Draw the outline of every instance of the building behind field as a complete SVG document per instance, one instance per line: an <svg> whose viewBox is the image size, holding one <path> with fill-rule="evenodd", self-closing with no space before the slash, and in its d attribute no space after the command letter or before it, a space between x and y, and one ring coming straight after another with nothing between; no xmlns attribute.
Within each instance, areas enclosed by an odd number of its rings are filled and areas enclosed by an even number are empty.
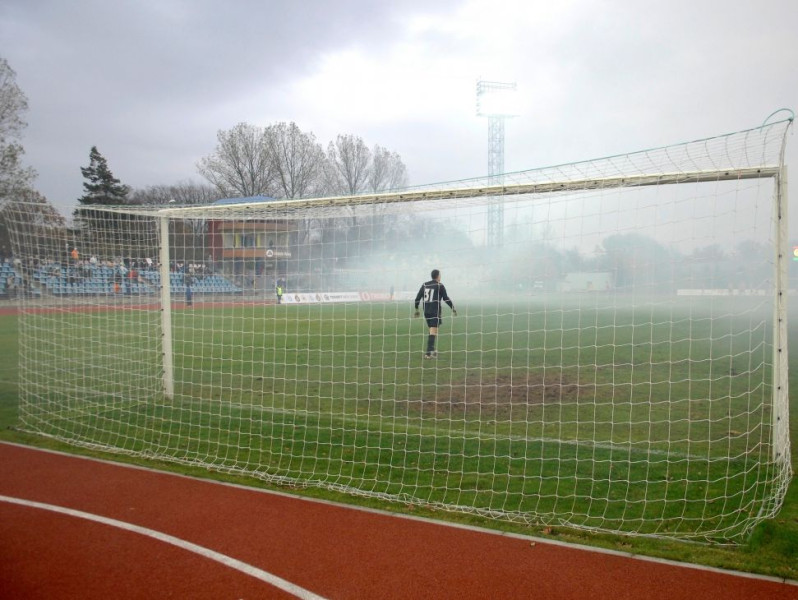
<svg viewBox="0 0 798 600"><path fill-rule="evenodd" d="M208 225L208 234L207 245L214 265L222 270L223 275L232 277L242 284L249 282L252 287L263 287L267 281L286 280L289 260L292 256L291 224L287 221L278 219L260 219L256 220L209 220ZM270 202L272 198L261 196L225 199L214 202L214 205Z"/></svg>

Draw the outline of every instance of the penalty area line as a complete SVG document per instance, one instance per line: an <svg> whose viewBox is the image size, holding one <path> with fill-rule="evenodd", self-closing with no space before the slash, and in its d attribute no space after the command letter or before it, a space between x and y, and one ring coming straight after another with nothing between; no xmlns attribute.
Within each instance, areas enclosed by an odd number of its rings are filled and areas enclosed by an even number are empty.
<svg viewBox="0 0 798 600"><path fill-rule="evenodd" d="M254 577L302 600L325 600L324 598L299 586L268 572L249 564L226 555L159 531L90 513L49 504L0 495L0 502L5 502L11 504L53 512L102 524L146 536L215 561L250 576Z"/></svg>

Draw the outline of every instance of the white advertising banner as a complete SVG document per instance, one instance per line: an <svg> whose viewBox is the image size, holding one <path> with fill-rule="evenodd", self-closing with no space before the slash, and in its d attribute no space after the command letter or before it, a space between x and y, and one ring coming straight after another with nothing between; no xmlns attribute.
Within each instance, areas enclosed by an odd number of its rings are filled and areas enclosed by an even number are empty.
<svg viewBox="0 0 798 600"><path fill-rule="evenodd" d="M345 302L358 302L361 300L360 293L356 292L332 292L320 293L313 292L309 293L285 293L281 301L286 304L303 304L322 303Z"/></svg>
<svg viewBox="0 0 798 600"><path fill-rule="evenodd" d="M290 292L283 294L282 303L287 304L304 304L327 303L350 302L387 302L393 300L411 300L416 296L411 292L396 292L392 298L390 293L386 292Z"/></svg>

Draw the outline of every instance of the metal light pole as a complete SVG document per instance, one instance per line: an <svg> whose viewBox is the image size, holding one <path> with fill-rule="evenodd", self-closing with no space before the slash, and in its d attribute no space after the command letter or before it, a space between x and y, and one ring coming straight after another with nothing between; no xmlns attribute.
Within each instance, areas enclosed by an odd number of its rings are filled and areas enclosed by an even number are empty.
<svg viewBox="0 0 798 600"><path fill-rule="evenodd" d="M513 106L515 98L516 82L509 83L478 80L476 88L477 110L477 116L483 116L488 118L488 169L489 185L499 185L503 184L504 158L505 119L517 116ZM504 208L500 198L491 202L488 207L487 222L487 245L495 247L503 246L504 228Z"/></svg>

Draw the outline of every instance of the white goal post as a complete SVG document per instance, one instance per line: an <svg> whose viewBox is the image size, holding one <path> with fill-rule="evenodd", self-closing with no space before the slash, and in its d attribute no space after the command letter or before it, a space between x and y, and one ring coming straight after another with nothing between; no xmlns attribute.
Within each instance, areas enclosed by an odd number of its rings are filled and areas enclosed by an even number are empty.
<svg viewBox="0 0 798 600"><path fill-rule="evenodd" d="M732 134L595 160L504 174L500 186L484 178L348 197L293 199L247 198L191 207L91 207L75 228L56 232L34 219L24 201L7 208L20 281L20 419L22 428L75 444L241 473L280 484L310 486L522 522L690 540L736 543L779 510L792 474L789 429L787 327L790 268L784 151L791 118ZM432 270L439 269L458 316L444 304L433 360L423 359L431 336L424 318L414 318L415 295ZM501 248L487 243L487 212L497 200L504 206L505 229Z"/></svg>

